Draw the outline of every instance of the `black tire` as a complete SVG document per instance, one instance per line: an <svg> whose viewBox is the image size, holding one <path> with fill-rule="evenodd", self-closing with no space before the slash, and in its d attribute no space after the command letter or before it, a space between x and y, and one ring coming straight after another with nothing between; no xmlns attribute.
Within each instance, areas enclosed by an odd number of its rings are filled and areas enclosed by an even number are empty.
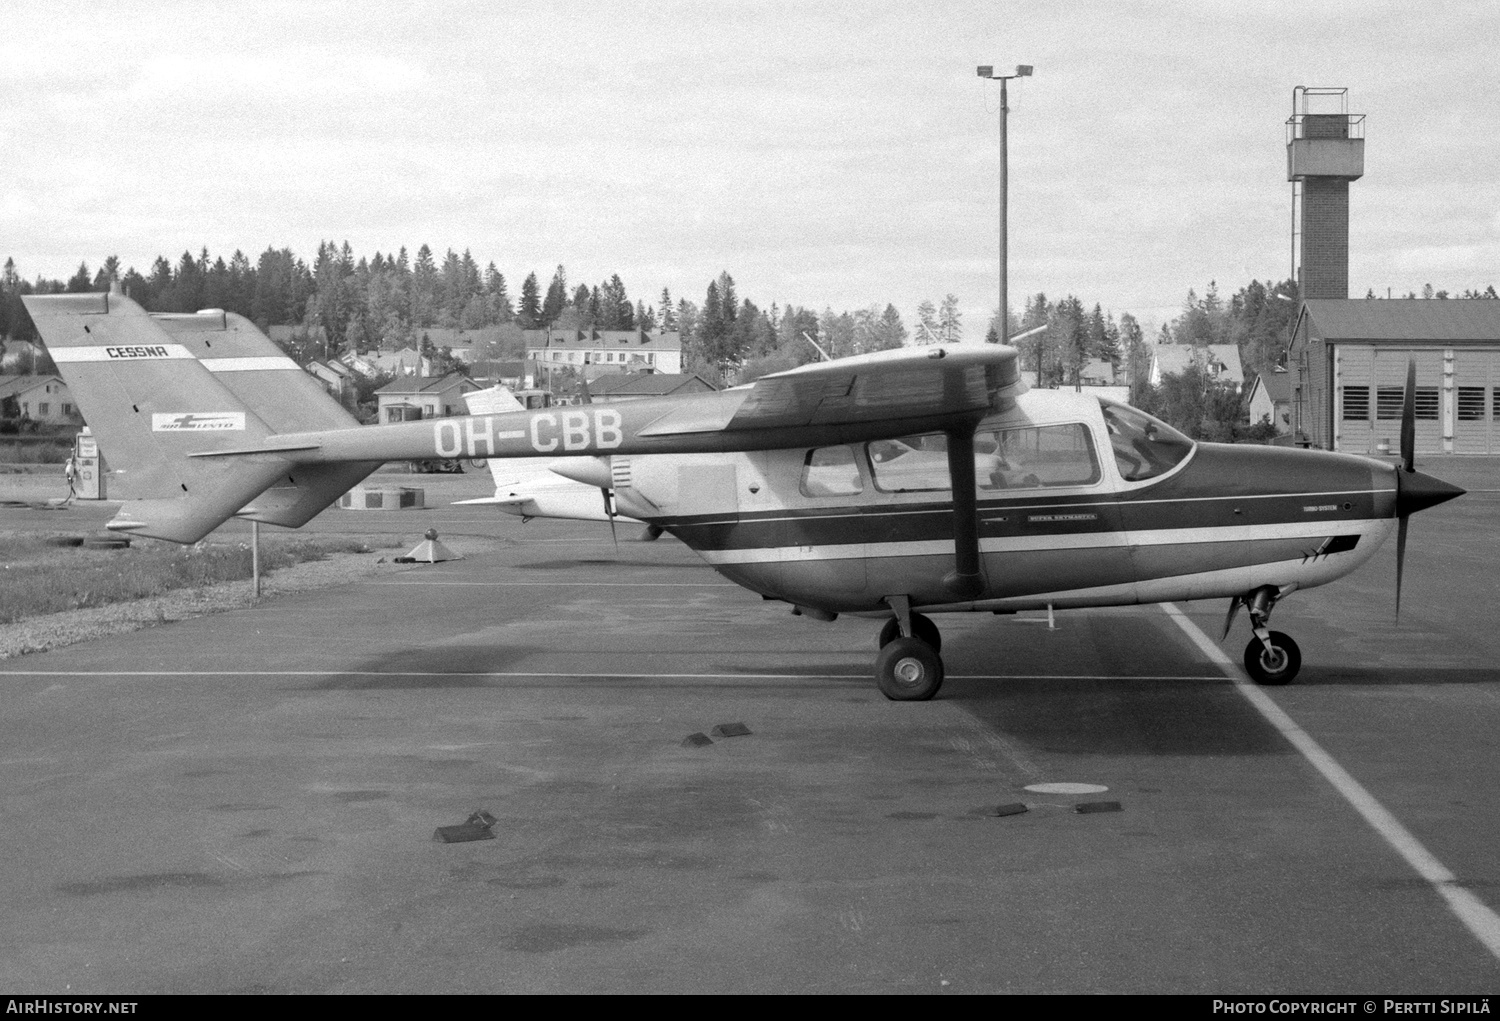
<svg viewBox="0 0 1500 1021"><path fill-rule="evenodd" d="M941 687L944 675L942 659L927 643L915 638L898 637L883 647L877 656L875 667L877 685L886 698L897 701L920 701L932 699Z"/></svg>
<svg viewBox="0 0 1500 1021"><path fill-rule="evenodd" d="M1268 651L1258 638L1252 638L1244 652L1244 666L1251 678L1258 684L1269 686L1285 685L1294 679L1300 670L1301 662L1300 650L1295 642L1286 634L1276 631L1270 631L1269 636L1273 651Z"/></svg>
<svg viewBox="0 0 1500 1021"><path fill-rule="evenodd" d="M928 617L912 612L911 617L913 636L931 646L934 652L940 653L942 641L939 627ZM899 620L892 616L883 627L879 636L879 647L883 648L900 636Z"/></svg>

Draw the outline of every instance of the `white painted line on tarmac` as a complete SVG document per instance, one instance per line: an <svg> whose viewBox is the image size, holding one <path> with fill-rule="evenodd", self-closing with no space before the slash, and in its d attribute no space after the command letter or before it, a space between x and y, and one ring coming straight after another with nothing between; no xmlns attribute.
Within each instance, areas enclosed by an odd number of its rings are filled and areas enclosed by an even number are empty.
<svg viewBox="0 0 1500 1021"><path fill-rule="evenodd" d="M271 671L261 670L181 670L15 671L0 670L0 676L113 677L297 677L320 678L480 678L507 679L532 678L616 679L629 680L645 679L669 681L680 680L831 680L870 681L869 675L745 673L643 673L560 671L511 671L505 672L310 670Z"/></svg>
<svg viewBox="0 0 1500 1021"><path fill-rule="evenodd" d="M570 586L638 588L649 587L690 587L695 588L712 587L741 588L733 583L707 582L651 582L647 581L614 583L594 581L584 578L569 580L559 580L517 581L511 582L419 580L389 579L381 583L392 586L475 587L547 587Z"/></svg>
<svg viewBox="0 0 1500 1021"><path fill-rule="evenodd" d="M651 672L645 673L560 671L487 671L475 672L453 671L265 670L107 670L79 671L55 670L11 670L0 668L0 677L320 677L440 677L514 679L518 678L643 679L681 680L720 679L872 680L870 674L678 673ZM1118 675L947 675L950 680L983 681L1220 681L1223 675L1205 675L1122 676Z"/></svg>
<svg viewBox="0 0 1500 1021"><path fill-rule="evenodd" d="M1445 900L1452 911L1493 956L1500 960L1500 916L1460 884L1455 875L1431 854L1386 808L1280 708L1272 699L1249 680L1239 667L1175 604L1163 602L1162 607L1189 638L1211 661L1220 666L1239 691L1334 787L1369 824Z"/></svg>

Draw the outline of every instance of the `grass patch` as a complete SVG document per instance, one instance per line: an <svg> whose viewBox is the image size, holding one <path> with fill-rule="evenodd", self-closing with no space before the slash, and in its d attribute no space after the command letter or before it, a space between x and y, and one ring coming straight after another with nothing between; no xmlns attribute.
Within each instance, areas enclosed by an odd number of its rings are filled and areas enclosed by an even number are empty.
<svg viewBox="0 0 1500 1021"><path fill-rule="evenodd" d="M202 543L189 547L154 542L142 543L125 550L96 550L52 547L44 537L28 534L0 535L0 625L61 611L100 606L159 595L178 589L203 587L222 582L250 579L253 555L248 543ZM369 553L372 547L361 540L344 537L301 537L285 539L261 539L261 574L337 553Z"/></svg>
<svg viewBox="0 0 1500 1021"><path fill-rule="evenodd" d="M15 464L53 464L62 465L72 453L72 443L60 440L42 440L38 442L28 442L11 439L0 439L0 463Z"/></svg>

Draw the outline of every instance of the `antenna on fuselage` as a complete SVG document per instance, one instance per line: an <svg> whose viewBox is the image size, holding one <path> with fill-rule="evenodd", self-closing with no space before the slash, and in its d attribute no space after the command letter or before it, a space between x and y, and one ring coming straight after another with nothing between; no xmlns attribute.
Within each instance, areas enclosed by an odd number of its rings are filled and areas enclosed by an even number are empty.
<svg viewBox="0 0 1500 1021"><path fill-rule="evenodd" d="M829 361L833 360L829 354L804 330L800 335L804 339L816 349L823 360Z"/></svg>

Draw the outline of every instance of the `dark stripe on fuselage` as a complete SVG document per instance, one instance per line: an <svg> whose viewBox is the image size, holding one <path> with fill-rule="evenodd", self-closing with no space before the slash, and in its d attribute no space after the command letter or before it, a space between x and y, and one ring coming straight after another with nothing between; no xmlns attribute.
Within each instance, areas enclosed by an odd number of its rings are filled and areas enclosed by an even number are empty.
<svg viewBox="0 0 1500 1021"><path fill-rule="evenodd" d="M1118 494L1061 494L1044 491L980 493L980 540L1043 536L1326 522L1332 534L1340 523L1388 517L1394 512L1394 486L1376 478L1380 467L1362 458L1264 447L1231 447L1203 443L1184 470L1160 483ZM653 519L695 549L715 551L870 543L917 542L952 538L952 504L944 502L857 504L825 509L786 509L730 515L714 514Z"/></svg>

